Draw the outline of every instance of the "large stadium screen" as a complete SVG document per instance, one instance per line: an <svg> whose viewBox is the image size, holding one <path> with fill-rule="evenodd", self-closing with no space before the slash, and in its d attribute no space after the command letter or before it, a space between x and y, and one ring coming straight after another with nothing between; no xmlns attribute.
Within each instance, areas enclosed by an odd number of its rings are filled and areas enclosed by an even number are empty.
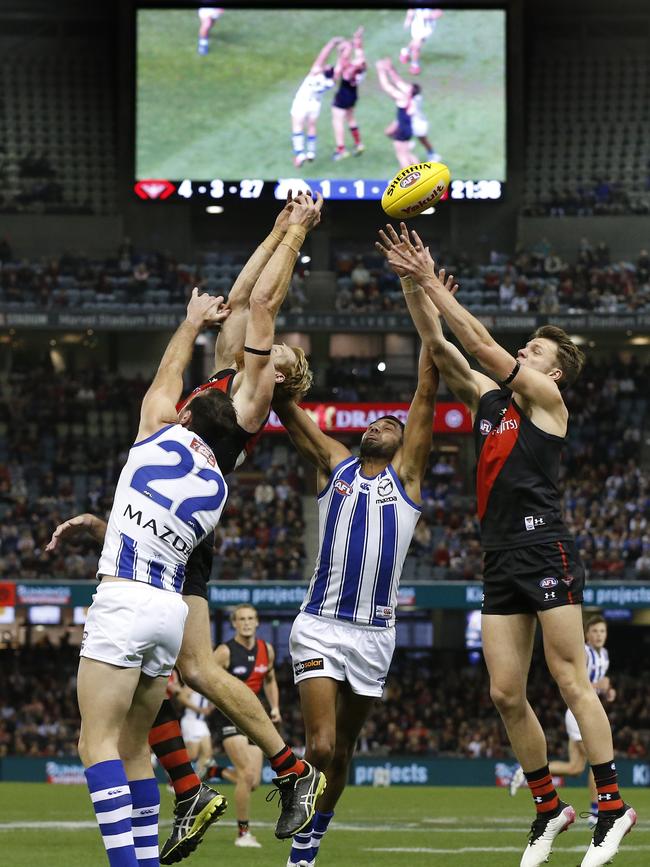
<svg viewBox="0 0 650 867"><path fill-rule="evenodd" d="M427 160L446 163L451 168L451 199L498 199L506 179L506 17L504 9L346 8L142 8L137 11L136 34L137 57L135 191L141 198L198 200L212 206L227 198L285 197L287 189L307 186L330 199L379 199L389 179L403 166Z"/></svg>

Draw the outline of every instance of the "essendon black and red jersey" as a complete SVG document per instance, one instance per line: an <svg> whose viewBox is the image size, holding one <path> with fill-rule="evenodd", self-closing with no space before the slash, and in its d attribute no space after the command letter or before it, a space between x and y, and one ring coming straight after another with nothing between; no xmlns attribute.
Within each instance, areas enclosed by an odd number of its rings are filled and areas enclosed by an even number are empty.
<svg viewBox="0 0 650 867"><path fill-rule="evenodd" d="M226 643L230 651L230 663L228 671L236 677L245 682L248 687L257 695L262 690L263 684L270 667L268 647L265 641L258 638L254 647L249 650L234 638Z"/></svg>
<svg viewBox="0 0 650 867"><path fill-rule="evenodd" d="M559 465L564 439L541 430L530 421L517 406L509 389L490 390L481 398L474 424L474 433L477 457L477 499L483 549L488 550L508 549L547 542L568 541L572 538L562 519L558 486Z"/></svg>
<svg viewBox="0 0 650 867"><path fill-rule="evenodd" d="M252 450L264 427L254 433L250 433L237 425L236 431L231 435L222 439L213 451L221 472L226 475L233 471L240 466ZM230 395L233 383L238 370L230 368L219 371L204 383L195 388L188 396L180 401L176 407L177 412L181 411L194 396L210 389L216 389Z"/></svg>

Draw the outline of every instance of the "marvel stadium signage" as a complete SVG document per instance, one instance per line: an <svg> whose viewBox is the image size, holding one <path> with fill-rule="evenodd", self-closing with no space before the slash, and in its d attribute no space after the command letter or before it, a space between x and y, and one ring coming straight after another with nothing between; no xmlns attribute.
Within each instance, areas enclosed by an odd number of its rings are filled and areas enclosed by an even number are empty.
<svg viewBox="0 0 650 867"><path fill-rule="evenodd" d="M120 331L173 331L185 316L185 308L180 306L154 307L143 306L125 311L118 306L53 309L46 310L22 304L0 304L0 328L25 329ZM633 332L646 333L650 327L650 313L623 313L619 314L576 312L547 315L540 314L501 312L495 310L493 314L482 312L476 316L490 331L528 333L545 324L557 325L570 332ZM306 313L279 314L277 321L277 331L298 332L317 332L364 333L382 332L413 333L412 321L407 313L343 313L312 312Z"/></svg>

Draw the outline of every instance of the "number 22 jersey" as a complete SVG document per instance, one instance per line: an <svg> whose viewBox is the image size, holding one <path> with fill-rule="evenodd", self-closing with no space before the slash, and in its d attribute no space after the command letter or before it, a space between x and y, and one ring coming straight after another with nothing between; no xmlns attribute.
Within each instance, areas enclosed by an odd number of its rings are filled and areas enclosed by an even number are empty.
<svg viewBox="0 0 650 867"><path fill-rule="evenodd" d="M211 449L198 435L177 423L163 428L152 436L133 445L119 478L98 568L98 576L106 575L136 580L158 588L181 593L188 559L194 548L217 526L228 492L227 485Z"/></svg>

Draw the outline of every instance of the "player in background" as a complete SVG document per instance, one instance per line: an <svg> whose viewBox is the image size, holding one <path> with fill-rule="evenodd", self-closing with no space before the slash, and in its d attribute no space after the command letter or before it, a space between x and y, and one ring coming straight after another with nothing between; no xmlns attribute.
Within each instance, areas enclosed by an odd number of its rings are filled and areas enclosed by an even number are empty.
<svg viewBox="0 0 650 867"><path fill-rule="evenodd" d="M213 749L211 733L206 720L213 709L213 705L203 696L186 686L180 686L175 695L175 700L184 710L180 721L183 739L187 747L188 754L198 778L203 779L208 765L213 756Z"/></svg>
<svg viewBox="0 0 650 867"><path fill-rule="evenodd" d="M611 686L608 675L609 663L609 655L605 646L607 639L607 624L603 615L594 615L587 620L585 631L585 656L589 680L597 694L608 703L616 700L616 692ZM552 761L548 766L552 775L569 776L580 776L588 764L588 760L578 725L574 715L567 709L565 719L568 742L569 761ZM589 788L591 799L589 824L591 828L596 824L598 816L598 796L592 771L590 768L588 778ZM518 773L514 776L524 776Z"/></svg>
<svg viewBox="0 0 650 867"><path fill-rule="evenodd" d="M305 161L312 161L316 158L317 144L317 122L321 108L323 94L334 86L334 66L327 63L330 53L344 40L340 37L334 37L327 42L317 56L295 95L291 107L292 141L295 167L301 167ZM305 150L305 127L307 132L307 144Z"/></svg>
<svg viewBox="0 0 650 867"><path fill-rule="evenodd" d="M443 14L442 9L420 8L412 8L407 11L404 23L404 29L410 29L411 40L408 45L400 49L400 61L405 64L410 61L410 73L416 75L422 71L419 62L421 49L426 40L433 34L438 20Z"/></svg>
<svg viewBox="0 0 650 867"><path fill-rule="evenodd" d="M338 47L339 53L335 69L335 78L340 82L332 104L332 121L336 148L332 158L337 161L351 156L345 145L345 131L346 123L352 136L354 145L354 155L359 156L365 149L361 139L355 112L355 107L358 100L358 87L367 69L363 45L363 27L358 27L351 41L343 40Z"/></svg>
<svg viewBox="0 0 650 867"><path fill-rule="evenodd" d="M81 720L79 752L109 864L130 867L158 864L158 817L160 797L150 758L148 734L163 698L180 648L188 609L182 595L186 564L194 547L217 526L227 495L227 487L213 453L220 439L233 429L237 421L231 399L217 392L201 395L191 408L178 413L174 407L182 391L183 373L192 357L195 340L203 328L228 316L222 297L200 296L195 288L188 305L186 318L172 337L142 403L139 428L118 481L97 571L99 584L87 617L80 652L77 691ZM205 809L212 815L223 812L226 800L216 793Z"/></svg>
<svg viewBox="0 0 650 867"><path fill-rule="evenodd" d="M405 426L394 416L379 417L362 436L358 459L343 444L328 436L292 401L273 401L275 409L300 454L316 467L319 515L319 554L308 592L291 630L290 651L305 724L306 759L327 774L328 786L318 802L314 820L295 836L287 866L312 867L345 785L358 736L376 699L381 698L395 646L395 612L401 571L421 510L421 483L429 460L438 377L428 352L420 352L417 387Z"/></svg>
<svg viewBox="0 0 650 867"><path fill-rule="evenodd" d="M235 631L234 637L227 642L218 646L215 651L217 662L233 675L241 680L257 695L263 690L270 707L270 719L275 724L280 723L279 691L274 669L275 653L271 644L257 637L256 633L259 623L256 609L247 603L236 607L231 615L231 623ZM235 841L236 846L260 848L260 844L249 830L251 793L260 785L263 761L263 752L226 717L221 714L220 725L223 748L236 771L235 802L237 813L238 835Z"/></svg>
<svg viewBox="0 0 650 867"><path fill-rule="evenodd" d="M308 388L312 377L301 349L277 345L259 355L255 352L242 352L245 345L255 349L247 338L250 321L262 317L265 341L272 342L275 317L286 293L298 254L307 232L319 223L322 198L290 197L276 221L272 232L253 253L228 295L229 314L215 345L215 367L218 372L190 395L191 400L206 391L235 391L236 429L218 449L217 460L225 475L239 464L268 414L273 381L257 389L246 374L255 359L271 358L275 371L275 386L298 399ZM321 774L316 774L286 746L258 699L247 687L216 663L211 644L207 583L211 571L213 551L212 542L206 539L190 558L183 594L189 610L178 666L186 684L208 698L262 749L278 776L276 780L282 800L282 811L275 831L279 837L290 837L313 811L314 793L326 785ZM150 745L171 779L176 795L173 830L161 851L161 863L175 863L195 850L212 819L206 809L216 793L202 784L191 765L172 703L164 701L150 733ZM86 532L103 543L107 523L94 516L82 514L56 527L48 549L53 550L60 542ZM235 355L240 358L239 369L233 368Z"/></svg>
<svg viewBox="0 0 650 867"><path fill-rule="evenodd" d="M422 92L419 85L406 82L396 71L389 57L382 61L378 61L378 65L382 63L384 76L395 88L410 96L409 114L411 119L412 134L422 145L425 149L426 155L426 160L435 162L440 161L441 157L435 150L428 137L429 121L424 113ZM387 135L391 136L391 126L386 131ZM392 126L394 130L398 124L397 120Z"/></svg>
<svg viewBox="0 0 650 867"><path fill-rule="evenodd" d="M221 16L225 12L225 8L219 7L201 7L198 9L199 23L199 28L197 50L198 55L207 55L209 51L209 42L211 30L214 24Z"/></svg>
<svg viewBox="0 0 650 867"><path fill-rule="evenodd" d="M575 821L575 810L559 800L549 769L545 735L525 695L537 621L541 624L547 665L566 702L578 721L598 790L598 823L581 867L599 867L615 856L621 841L637 821L635 811L622 801L618 788L611 729L605 712L589 681L585 668L581 602L585 574L575 544L562 518L558 476L569 415L559 388L577 379L585 357L562 330L553 326L540 327L515 358L497 343L483 325L457 302L443 271L438 275L428 249L402 222L400 236L388 225L377 246L403 281L403 292L416 327L450 389L472 411L477 457L477 497L484 558L484 600L482 610L482 639L492 698L504 722L512 747L525 773L537 812L520 867L538 867L547 860L557 835ZM475 358L492 376L474 371L463 354L443 336L438 310L467 353Z"/></svg>
<svg viewBox="0 0 650 867"><path fill-rule="evenodd" d="M390 59L377 60L376 67L380 85L384 92L394 100L397 110L396 118L385 130L386 135L393 140L396 158L400 167L405 168L417 162L412 143L413 134L412 117L414 109L414 100L420 93L420 85L408 83L391 73Z"/></svg>

